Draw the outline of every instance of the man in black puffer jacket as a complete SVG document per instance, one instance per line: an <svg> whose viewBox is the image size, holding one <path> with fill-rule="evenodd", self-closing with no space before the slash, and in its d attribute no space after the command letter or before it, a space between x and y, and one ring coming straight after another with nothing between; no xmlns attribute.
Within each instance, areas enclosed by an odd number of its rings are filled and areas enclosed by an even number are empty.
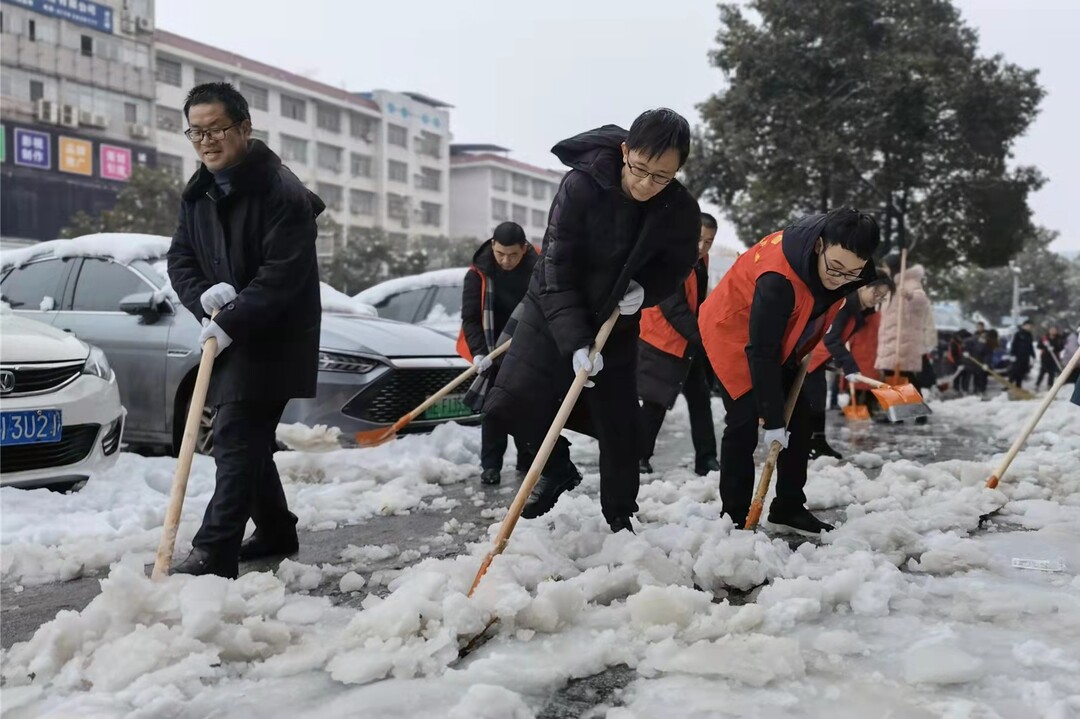
<svg viewBox="0 0 1080 719"><path fill-rule="evenodd" d="M558 143L552 150L571 170L565 175L551 208L541 256L516 317L512 344L484 404L485 412L502 422L513 435L526 441L534 451L539 448L578 369L587 369L591 378L566 426L599 439L602 511L612 530L630 529L639 487L636 364L640 308L655 305L676 291L688 276L696 259L700 222L697 202L674 177L689 153L689 127L685 119L669 109L658 109L641 114L628 132L611 124ZM528 519L550 511L560 494L576 485L581 478L569 457L569 443L561 437L521 515ZM600 326L618 308L620 316L601 356L592 364L587 357Z"/></svg>

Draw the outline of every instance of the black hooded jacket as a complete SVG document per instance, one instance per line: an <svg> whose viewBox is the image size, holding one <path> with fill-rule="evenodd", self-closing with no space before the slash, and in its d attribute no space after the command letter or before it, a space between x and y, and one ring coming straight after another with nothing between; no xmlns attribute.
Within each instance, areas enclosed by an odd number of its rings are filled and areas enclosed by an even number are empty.
<svg viewBox="0 0 1080 719"><path fill-rule="evenodd" d="M785 400L782 381L782 366L797 361L813 349L811 339L819 332L827 310L850 293L877 277L873 262L867 262L858 280L843 285L835 290L827 290L822 283L818 270L819 255L815 251L816 242L824 226L826 214L803 217L784 230L782 246L786 260L811 291L815 301L813 312L793 357L781 357L787 322L795 307L795 294L789 279L778 273L766 273L757 279L750 316L749 339L746 349L759 416L764 419L766 430L785 426L783 411Z"/></svg>
<svg viewBox="0 0 1080 719"><path fill-rule="evenodd" d="M525 256L512 271L504 271L495 260L492 248L493 240L488 240L480 246L474 255L472 267L464 279L462 295L462 322L466 341L473 356L486 355L489 351L482 324L484 287L479 272L493 285L494 313L493 337L499 338L511 314L526 293L537 258L537 253L531 244L527 244Z"/></svg>

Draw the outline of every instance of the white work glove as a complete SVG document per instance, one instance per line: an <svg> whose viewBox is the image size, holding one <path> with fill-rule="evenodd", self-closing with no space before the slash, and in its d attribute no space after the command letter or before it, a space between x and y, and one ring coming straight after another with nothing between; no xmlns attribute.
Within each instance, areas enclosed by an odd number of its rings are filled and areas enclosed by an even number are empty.
<svg viewBox="0 0 1080 719"><path fill-rule="evenodd" d="M603 356L598 352L595 356L594 361L590 362L589 355L592 346L587 346L577 350L573 353L572 360L573 368L575 376L583 369L587 370L589 377L593 377L603 369ZM594 386L594 382L587 380L583 387L590 388Z"/></svg>
<svg viewBox="0 0 1080 719"><path fill-rule="evenodd" d="M767 429L764 432L764 438L766 449L771 451L772 443L778 441L785 450L788 446L790 437L790 433L786 429L786 428Z"/></svg>
<svg viewBox="0 0 1080 719"><path fill-rule="evenodd" d="M477 370L477 374L482 374L486 371L493 365L493 361L486 355L476 355L473 360L473 365Z"/></svg>
<svg viewBox="0 0 1080 719"><path fill-rule="evenodd" d="M204 345L206 341L212 337L217 339L217 349L215 358L221 354L233 341L216 322L212 321L204 325L199 337L199 342L200 346Z"/></svg>
<svg viewBox="0 0 1080 719"><path fill-rule="evenodd" d="M215 310L220 310L230 302L237 298L237 293L233 287L227 283L218 283L207 290L201 295L200 300L204 312L208 315L212 314Z"/></svg>
<svg viewBox="0 0 1080 719"><path fill-rule="evenodd" d="M638 282L631 280L625 293L619 302L619 311L621 315L634 315L641 307L645 297L645 293L644 289Z"/></svg>

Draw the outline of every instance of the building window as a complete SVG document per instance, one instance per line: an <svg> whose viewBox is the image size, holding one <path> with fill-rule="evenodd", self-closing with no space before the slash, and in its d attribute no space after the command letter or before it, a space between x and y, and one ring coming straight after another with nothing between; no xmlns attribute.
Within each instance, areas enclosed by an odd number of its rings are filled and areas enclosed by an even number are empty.
<svg viewBox="0 0 1080 719"><path fill-rule="evenodd" d="M504 170L492 170L492 187L496 190L506 190L508 187L508 175Z"/></svg>
<svg viewBox="0 0 1080 719"><path fill-rule="evenodd" d="M164 84L178 87L182 86L182 67L180 62L158 56L157 59L156 80Z"/></svg>
<svg viewBox="0 0 1080 719"><path fill-rule="evenodd" d="M403 220L407 219L406 197L392 193L387 193L387 214L389 218Z"/></svg>
<svg viewBox="0 0 1080 719"><path fill-rule="evenodd" d="M209 83L219 83L225 81L225 76L207 69L196 67L194 71L194 84L199 85Z"/></svg>
<svg viewBox="0 0 1080 719"><path fill-rule="evenodd" d="M545 212L541 210L534 210L531 211L532 217L532 224L537 227L545 227L547 223L547 216Z"/></svg>
<svg viewBox="0 0 1080 719"><path fill-rule="evenodd" d="M252 129L251 133L251 137L261 141L265 144L269 144L269 134L267 131L259 130Z"/></svg>
<svg viewBox="0 0 1080 719"><path fill-rule="evenodd" d="M436 191L441 191L441 171L436 169L424 167L420 169L420 173L415 178L416 186L421 189Z"/></svg>
<svg viewBox="0 0 1080 719"><path fill-rule="evenodd" d="M441 205L434 203L420 202L421 212L421 223L425 225L437 226L441 224Z"/></svg>
<svg viewBox="0 0 1080 719"><path fill-rule="evenodd" d="M132 124L138 123L138 106L134 103L125 102L124 105L125 122Z"/></svg>
<svg viewBox="0 0 1080 719"><path fill-rule="evenodd" d="M36 24L35 20L28 20L28 37L30 41L36 41Z"/></svg>
<svg viewBox="0 0 1080 719"><path fill-rule="evenodd" d="M330 210L340 211L343 207L344 197L343 189L341 186L320 182L316 184L316 192Z"/></svg>
<svg viewBox="0 0 1080 719"><path fill-rule="evenodd" d="M306 100L282 94L281 97L281 116L302 122L306 122Z"/></svg>
<svg viewBox="0 0 1080 719"><path fill-rule="evenodd" d="M520 195L524 196L528 194L529 188L529 181L527 177L517 174L512 174L512 185L514 194Z"/></svg>
<svg viewBox="0 0 1080 719"><path fill-rule="evenodd" d="M418 154L438 159L441 154L441 137L437 134L426 131L422 131L419 140L419 147L416 149Z"/></svg>
<svg viewBox="0 0 1080 719"><path fill-rule="evenodd" d="M44 94L44 87L43 82L35 80L31 80L29 84L30 92L30 100L33 102L43 98Z"/></svg>
<svg viewBox="0 0 1080 719"><path fill-rule="evenodd" d="M523 226L527 224L528 220L528 210L525 206L514 204L512 207L512 220L516 223Z"/></svg>
<svg viewBox="0 0 1080 719"><path fill-rule="evenodd" d="M399 182L406 183L408 180L408 167L407 163L394 160L388 160L388 180L394 182Z"/></svg>
<svg viewBox="0 0 1080 719"><path fill-rule="evenodd" d="M317 165L319 168L331 170L335 172L340 172L342 168L343 149L338 147L322 143L317 143Z"/></svg>
<svg viewBox="0 0 1080 719"><path fill-rule="evenodd" d="M308 161L307 156L308 141L300 138L296 138L283 134L281 136L281 157L284 162L295 162L306 165Z"/></svg>
<svg viewBox="0 0 1080 719"><path fill-rule="evenodd" d="M350 133L352 137L360 139L370 143L372 140L372 131L374 127L374 122L371 118L355 113L350 113Z"/></svg>
<svg viewBox="0 0 1080 719"><path fill-rule="evenodd" d="M268 111L269 107L269 91L265 88L245 82L242 82L240 86L241 93L248 102L250 107L256 109L263 111Z"/></svg>
<svg viewBox="0 0 1080 719"><path fill-rule="evenodd" d="M389 123L387 131L387 140L388 144L398 146L406 149L408 145L407 128Z"/></svg>
<svg viewBox="0 0 1080 719"><path fill-rule="evenodd" d="M156 123L158 129L168 132L180 132L183 128L183 116L182 111L171 108L158 105L156 109Z"/></svg>
<svg viewBox="0 0 1080 719"><path fill-rule="evenodd" d="M317 126L321 129L327 130L336 133L340 133L341 129L341 111L337 108L321 104L317 104Z"/></svg>
<svg viewBox="0 0 1080 719"><path fill-rule="evenodd" d="M91 36L83 35L80 37L81 43L81 52L82 56L89 57L93 57L93 39Z"/></svg>
<svg viewBox="0 0 1080 719"><path fill-rule="evenodd" d="M183 162L182 157L168 154L158 153L157 157L158 167L181 178L183 174Z"/></svg>
<svg viewBox="0 0 1080 719"><path fill-rule="evenodd" d="M499 199L492 199L492 216L495 221L505 221L509 219L508 214L508 205L507 201Z"/></svg>
<svg viewBox="0 0 1080 719"><path fill-rule="evenodd" d="M360 177L369 178L373 176L373 162L372 157L357 153L350 153L351 176L356 177Z"/></svg>
<svg viewBox="0 0 1080 719"><path fill-rule="evenodd" d="M373 192L351 189L349 198L350 206L350 213L356 215L373 216L375 213L377 195Z"/></svg>
<svg viewBox="0 0 1080 719"><path fill-rule="evenodd" d="M533 180L532 183L532 198L539 200L543 200L547 198L547 185L543 181Z"/></svg>

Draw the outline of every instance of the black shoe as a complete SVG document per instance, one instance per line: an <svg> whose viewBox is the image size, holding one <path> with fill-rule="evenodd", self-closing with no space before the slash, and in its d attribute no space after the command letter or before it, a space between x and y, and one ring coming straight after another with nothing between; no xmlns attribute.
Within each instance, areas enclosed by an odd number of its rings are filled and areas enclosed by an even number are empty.
<svg viewBox="0 0 1080 719"><path fill-rule="evenodd" d="M807 536L817 536L821 533L833 530L833 526L816 518L807 508L801 507L791 512L778 512L771 508L767 519L770 524L782 526Z"/></svg>
<svg viewBox="0 0 1080 719"><path fill-rule="evenodd" d="M636 534L632 525L630 516L618 516L609 520L609 526L614 534L627 529L631 534Z"/></svg>
<svg viewBox="0 0 1080 719"><path fill-rule="evenodd" d="M184 574L196 576L215 575L230 579L236 579L238 575L238 567L235 561L230 563L214 556L206 550L198 548L193 548L186 559L170 568L170 574Z"/></svg>
<svg viewBox="0 0 1080 719"><path fill-rule="evenodd" d="M250 561L272 557L285 557L295 555L299 548L297 535L293 532L290 536L263 536L257 529L251 536L242 542L239 553L239 561Z"/></svg>
<svg viewBox="0 0 1080 719"><path fill-rule="evenodd" d="M581 475L572 464L570 468L571 473L569 477L557 478L542 474L529 496L521 512L522 517L528 519L539 517L551 510L562 493L575 487L583 480Z"/></svg>
<svg viewBox="0 0 1080 719"><path fill-rule="evenodd" d="M653 474L654 470L649 460L650 459L639 459L639 474L644 475Z"/></svg>
<svg viewBox="0 0 1080 719"><path fill-rule="evenodd" d="M830 445L824 437L821 437L813 439L809 448L809 459L815 459L822 456L829 457L833 457L839 460L843 459L842 455Z"/></svg>
<svg viewBox="0 0 1080 719"><path fill-rule="evenodd" d="M499 485L501 481L501 470L490 468L483 470L480 479L482 485Z"/></svg>
<svg viewBox="0 0 1080 719"><path fill-rule="evenodd" d="M715 456L696 462L695 473L700 476L705 476L712 472L720 470L720 466Z"/></svg>

